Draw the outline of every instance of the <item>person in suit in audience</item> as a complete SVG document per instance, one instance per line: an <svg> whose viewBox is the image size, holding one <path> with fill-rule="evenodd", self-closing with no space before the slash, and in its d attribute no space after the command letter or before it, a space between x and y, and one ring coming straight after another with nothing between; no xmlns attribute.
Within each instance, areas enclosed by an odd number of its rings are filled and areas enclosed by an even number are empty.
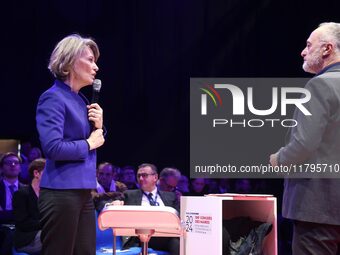
<svg viewBox="0 0 340 255"><path fill-rule="evenodd" d="M124 166L121 170L121 175L120 180L126 185L129 190L136 189L138 189L139 188L137 183L136 180L135 168L132 166Z"/></svg>
<svg viewBox="0 0 340 255"><path fill-rule="evenodd" d="M159 175L158 186L159 190L164 191L174 192L176 195L178 201L180 201L180 196L181 198L182 194L177 187L179 181L181 177L181 173L178 169L170 167L163 168Z"/></svg>
<svg viewBox="0 0 340 255"><path fill-rule="evenodd" d="M101 211L107 202L109 203L115 200L123 199L123 193L127 188L125 184L121 182L113 180L116 174L116 169L110 162L104 162L98 165L97 172L97 189L92 192L92 194L94 201L95 207L97 211Z"/></svg>
<svg viewBox="0 0 340 255"><path fill-rule="evenodd" d="M128 189L127 188L125 184L121 182L117 181L115 181L116 172L116 168L111 163L107 162L100 163L97 169L97 180L99 185L97 185L97 189L98 193L111 192L123 192Z"/></svg>
<svg viewBox="0 0 340 255"><path fill-rule="evenodd" d="M163 191L167 191L171 192L176 190L178 182L181 176L181 174L179 170L175 168L166 167L160 172L158 184L159 189Z"/></svg>
<svg viewBox="0 0 340 255"><path fill-rule="evenodd" d="M186 195L189 191L189 178L186 176L182 174L177 184L177 187L180 192L184 195Z"/></svg>
<svg viewBox="0 0 340 255"><path fill-rule="evenodd" d="M39 158L32 161L29 166L28 170L29 176L31 180L31 184L20 189L14 193L13 200L13 212L15 221L14 246L18 252L24 252L28 254L35 255L41 254L41 250L42 246L40 238L41 231L41 227L39 221L38 199L40 190L40 182L43 171L45 166L46 160L42 158Z"/></svg>
<svg viewBox="0 0 340 255"><path fill-rule="evenodd" d="M128 190L124 192L124 204L127 205L157 206L169 206L175 209L179 212L179 203L174 192L160 191L156 186L158 179L158 175L156 166L152 164L145 163L138 167L137 175L137 179L140 189L132 190ZM158 250L164 250L168 251L172 255L179 255L179 238L167 237L152 237L149 243L149 247ZM137 237L125 237L123 241L123 248L127 248L139 245L139 241Z"/></svg>
<svg viewBox="0 0 340 255"><path fill-rule="evenodd" d="M20 173L20 169L21 159L18 155L12 152L8 152L3 155L0 160L0 167L2 171L3 178L0 182L0 255L11 255L12 253L14 231L15 227L14 222L13 210L12 201L13 196L16 191L24 186L23 184L19 183L18 177Z"/></svg>

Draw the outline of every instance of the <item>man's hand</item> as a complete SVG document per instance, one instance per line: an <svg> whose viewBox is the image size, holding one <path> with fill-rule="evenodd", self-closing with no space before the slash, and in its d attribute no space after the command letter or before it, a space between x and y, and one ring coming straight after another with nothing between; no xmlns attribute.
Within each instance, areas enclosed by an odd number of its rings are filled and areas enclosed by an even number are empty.
<svg viewBox="0 0 340 255"><path fill-rule="evenodd" d="M278 154L279 152L274 153L276 154L271 154L270 157L270 163L273 167L278 166Z"/></svg>

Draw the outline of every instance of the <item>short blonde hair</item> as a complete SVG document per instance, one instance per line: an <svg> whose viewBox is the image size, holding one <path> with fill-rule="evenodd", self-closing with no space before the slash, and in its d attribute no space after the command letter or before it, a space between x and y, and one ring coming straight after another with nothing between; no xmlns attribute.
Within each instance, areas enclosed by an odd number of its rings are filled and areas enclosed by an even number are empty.
<svg viewBox="0 0 340 255"><path fill-rule="evenodd" d="M64 38L57 44L52 53L50 59L49 63L48 68L54 76L56 78L64 81L69 77L70 69L74 63L77 57L88 47L92 50L94 55L95 61L97 61L100 55L99 49L97 45L93 39L81 37L79 34L73 34Z"/></svg>

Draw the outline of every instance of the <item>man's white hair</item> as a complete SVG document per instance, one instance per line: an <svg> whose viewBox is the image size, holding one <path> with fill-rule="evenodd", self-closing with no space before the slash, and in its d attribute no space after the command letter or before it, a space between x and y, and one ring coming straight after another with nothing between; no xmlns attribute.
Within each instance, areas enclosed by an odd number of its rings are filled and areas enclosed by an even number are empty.
<svg viewBox="0 0 340 255"><path fill-rule="evenodd" d="M334 44L336 48L335 51L339 52L340 50L340 23L330 22L324 22L319 25L319 29L321 26L324 30L324 31L321 36L322 38L321 40L323 41L330 42Z"/></svg>

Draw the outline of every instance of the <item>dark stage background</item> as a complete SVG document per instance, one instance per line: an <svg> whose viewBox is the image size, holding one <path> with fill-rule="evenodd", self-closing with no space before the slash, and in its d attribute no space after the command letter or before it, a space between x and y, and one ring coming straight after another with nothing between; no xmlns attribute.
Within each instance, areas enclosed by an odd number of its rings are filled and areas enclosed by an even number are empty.
<svg viewBox="0 0 340 255"><path fill-rule="evenodd" d="M38 138L35 127L35 108L39 95L51 85L53 80L46 67L51 52L57 42L65 36L75 32L95 38L101 50L98 78L102 79L103 85L100 102L104 109L105 124L108 130L105 146L98 151L99 161L106 160L118 165L137 165L143 162L153 162L160 168L167 166L175 166L188 175L189 159L189 77L307 77L301 68L302 60L300 53L310 32L322 21L340 21L340 3L336 1L298 1L288 0L282 1L256 0L152 0L121 0L55 0L15 1L3 1L1 9L2 30L1 71L2 77L0 138L15 138L37 142ZM283 143L284 138L281 134L271 141L274 153ZM84 89L85 94L90 95L91 89Z"/></svg>

